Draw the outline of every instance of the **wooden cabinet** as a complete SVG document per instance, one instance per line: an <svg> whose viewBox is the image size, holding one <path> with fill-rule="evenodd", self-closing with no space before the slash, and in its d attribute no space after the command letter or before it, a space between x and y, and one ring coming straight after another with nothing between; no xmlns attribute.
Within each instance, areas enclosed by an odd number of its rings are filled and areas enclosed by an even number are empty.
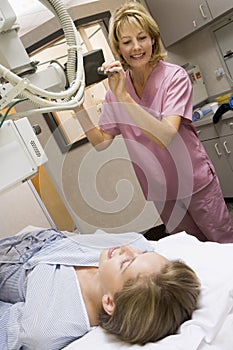
<svg viewBox="0 0 233 350"><path fill-rule="evenodd" d="M194 123L199 137L214 166L220 182L222 188L223 194L225 198L233 198L233 117L232 112L229 112L226 118L220 120L218 124L214 125L210 119L210 123L202 125L202 121Z"/></svg>
<svg viewBox="0 0 233 350"><path fill-rule="evenodd" d="M72 218L65 205L62 199L54 185L49 175L44 166L41 166L38 170L38 174L31 180L38 194L39 198L45 206L50 216L55 224L56 228L60 230L73 231L74 227L74 223Z"/></svg>
<svg viewBox="0 0 233 350"><path fill-rule="evenodd" d="M233 2L229 0L224 1L220 0L155 0L146 0L146 3L152 15L158 24L161 32L161 36L164 44L167 47L171 45L209 23L215 18L233 8Z"/></svg>

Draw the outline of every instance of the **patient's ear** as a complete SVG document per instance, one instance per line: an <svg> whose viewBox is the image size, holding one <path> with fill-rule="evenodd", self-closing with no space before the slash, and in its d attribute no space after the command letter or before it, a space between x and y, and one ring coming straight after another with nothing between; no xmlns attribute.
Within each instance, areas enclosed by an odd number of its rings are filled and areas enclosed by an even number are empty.
<svg viewBox="0 0 233 350"><path fill-rule="evenodd" d="M112 315L115 307L115 304L112 297L110 295L106 294L102 297L102 304L105 311L108 315Z"/></svg>

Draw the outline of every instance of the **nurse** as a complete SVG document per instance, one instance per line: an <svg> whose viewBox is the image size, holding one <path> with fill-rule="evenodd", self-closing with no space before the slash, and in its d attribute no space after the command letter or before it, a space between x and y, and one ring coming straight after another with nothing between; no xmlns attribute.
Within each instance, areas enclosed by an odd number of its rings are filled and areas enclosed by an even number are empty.
<svg viewBox="0 0 233 350"><path fill-rule="evenodd" d="M214 241L224 243L233 242L233 229L231 219L223 197L220 185L213 166L198 137L192 122L192 86L189 78L185 70L179 66L164 61L165 55L161 50L160 34L158 26L142 5L137 2L127 2L115 11L111 20L109 37L111 48L115 56L116 60L110 63L104 63L102 69L108 76L109 85L98 127L95 127L84 110L78 112L77 116L91 144L98 150L106 149L117 135L122 135L129 153L135 172L145 197L148 201L153 201L169 234L185 231L203 241Z"/></svg>

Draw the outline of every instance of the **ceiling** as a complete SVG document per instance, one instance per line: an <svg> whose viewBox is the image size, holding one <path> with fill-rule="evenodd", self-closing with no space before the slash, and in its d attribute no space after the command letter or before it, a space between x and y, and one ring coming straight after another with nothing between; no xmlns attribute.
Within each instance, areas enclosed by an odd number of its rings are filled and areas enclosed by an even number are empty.
<svg viewBox="0 0 233 350"><path fill-rule="evenodd" d="M4 0L9 2L13 9L17 17L17 21L20 26L20 36L28 32L49 20L53 16L52 12L47 9L39 0ZM63 0L63 2L66 6L68 8L82 4L94 2L99 0Z"/></svg>

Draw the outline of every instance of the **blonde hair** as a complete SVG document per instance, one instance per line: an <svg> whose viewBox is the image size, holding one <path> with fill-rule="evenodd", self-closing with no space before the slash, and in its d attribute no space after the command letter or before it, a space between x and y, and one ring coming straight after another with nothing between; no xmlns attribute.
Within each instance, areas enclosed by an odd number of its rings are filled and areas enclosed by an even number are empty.
<svg viewBox="0 0 233 350"><path fill-rule="evenodd" d="M174 261L167 264L163 269L159 275L140 276L135 280L128 280L121 290L114 295L115 308L113 313L110 317L103 309L100 314L100 326L109 332L116 335L122 340L130 343L143 345L149 342L154 342L169 335L176 333L180 325L185 321L191 318L192 314L196 307L200 290L200 284L196 275L192 269L184 263L180 261Z"/></svg>
<svg viewBox="0 0 233 350"><path fill-rule="evenodd" d="M154 41L152 48L152 55L150 61L151 65L156 65L157 62L165 57L166 57L166 53L162 51L162 47L160 37L160 31L158 26L155 21L147 11L141 4L137 2L129 1L124 4L115 11L112 16L110 21L109 34L109 38L110 46L114 55L116 59L120 60L122 65L124 69L128 69L129 67L127 63L121 54L119 47L120 30L124 24L136 25L145 30L150 36Z"/></svg>

